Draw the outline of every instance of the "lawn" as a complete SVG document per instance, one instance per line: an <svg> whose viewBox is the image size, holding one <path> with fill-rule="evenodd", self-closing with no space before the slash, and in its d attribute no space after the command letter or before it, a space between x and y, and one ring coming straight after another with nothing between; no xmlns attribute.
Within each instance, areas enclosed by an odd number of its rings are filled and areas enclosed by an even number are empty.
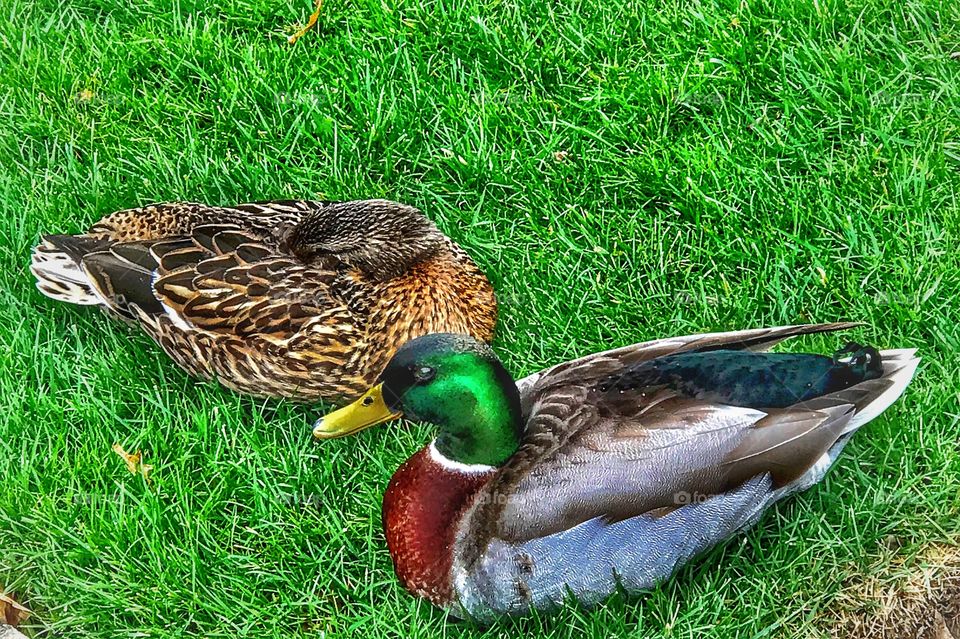
<svg viewBox="0 0 960 639"><path fill-rule="evenodd" d="M849 586L910 561L930 545L960 539L960 366L960 55L960 3L947 0L571 1L327 0L316 29L291 47L284 35L311 12L310 3L257 0L0 0L0 451L0 583L35 611L24 631L36 637L611 637L816 637L831 632ZM225 204L261 199L386 197L419 206L476 258L497 286L503 312L495 348L518 376L581 354L660 336L814 321L859 320L867 324L850 335L880 347L917 347L924 359L917 378L897 405L858 434L824 484L771 510L752 531L714 550L641 597L617 597L589 613L570 606L551 618L510 621L485 629L451 621L397 586L380 528L380 497L393 470L430 437L427 427L382 427L352 439L314 444L308 428L325 407L253 400L186 377L144 336L89 309L67 307L41 297L26 266L41 232L79 232L106 212L156 201L185 199ZM144 451L152 483L127 471L112 444ZM834 350L843 337L805 339L800 348Z"/></svg>

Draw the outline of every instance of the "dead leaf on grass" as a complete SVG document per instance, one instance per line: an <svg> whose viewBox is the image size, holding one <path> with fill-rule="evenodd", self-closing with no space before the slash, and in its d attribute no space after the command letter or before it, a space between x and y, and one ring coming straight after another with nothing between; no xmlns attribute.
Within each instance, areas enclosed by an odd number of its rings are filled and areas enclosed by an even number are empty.
<svg viewBox="0 0 960 639"><path fill-rule="evenodd" d="M0 621L15 628L25 621L30 616L31 612L28 608L17 602L12 593L7 595L0 591Z"/></svg>
<svg viewBox="0 0 960 639"><path fill-rule="evenodd" d="M323 4L323 0L315 0L315 10L309 17L307 24L288 37L288 44L294 44L303 36L317 23Z"/></svg>
<svg viewBox="0 0 960 639"><path fill-rule="evenodd" d="M146 481L150 481L149 475L153 469L152 465L143 463L142 458L142 454L140 449L133 453L128 453L120 443L115 443L111 449L124 460L128 470L131 474L140 474Z"/></svg>

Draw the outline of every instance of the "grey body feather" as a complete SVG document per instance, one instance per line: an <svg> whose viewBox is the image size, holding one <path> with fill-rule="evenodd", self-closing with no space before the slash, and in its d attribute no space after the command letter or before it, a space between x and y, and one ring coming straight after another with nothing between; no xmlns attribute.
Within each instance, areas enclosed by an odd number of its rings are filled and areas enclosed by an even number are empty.
<svg viewBox="0 0 960 639"><path fill-rule="evenodd" d="M595 604L622 587L629 592L648 588L670 576L678 566L754 523L771 504L821 481L857 428L884 411L906 389L919 361L912 350L882 351L883 376L787 408L766 410L708 403L668 395L619 404L587 395L590 382L635 362L667 354L715 347L762 349L784 337L849 327L839 324L696 336L641 344L560 365L518 381L528 422L516 469L505 465L482 491L461 520L456 537L452 578L456 598L450 607L453 613L487 622L503 615L555 608L571 595L585 605Z"/></svg>

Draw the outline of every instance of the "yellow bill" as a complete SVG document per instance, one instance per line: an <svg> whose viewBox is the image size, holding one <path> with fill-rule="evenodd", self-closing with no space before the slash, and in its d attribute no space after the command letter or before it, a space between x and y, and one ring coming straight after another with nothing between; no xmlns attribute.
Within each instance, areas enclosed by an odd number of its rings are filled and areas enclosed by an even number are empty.
<svg viewBox="0 0 960 639"><path fill-rule="evenodd" d="M314 425L313 436L318 439L328 439L341 437L353 434L371 426L400 417L401 412L390 409L385 403L382 393L382 384L377 384L354 402L330 413L318 420Z"/></svg>

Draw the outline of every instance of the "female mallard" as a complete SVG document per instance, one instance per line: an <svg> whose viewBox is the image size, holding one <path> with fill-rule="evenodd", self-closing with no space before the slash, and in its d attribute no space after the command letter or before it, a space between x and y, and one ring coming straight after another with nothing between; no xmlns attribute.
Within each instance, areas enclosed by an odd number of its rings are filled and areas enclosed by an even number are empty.
<svg viewBox="0 0 960 639"><path fill-rule="evenodd" d="M138 324L186 371L202 378L215 378L230 388L259 396L281 396L300 400L349 399L368 389L398 347L416 336L447 331L466 333L485 343L492 339L497 307L490 282L465 253L416 208L381 200L351 202L282 201L219 207L182 203L160 204L109 214L82 236L49 235L35 248L31 268L41 292L52 298L82 305L97 305Z"/></svg>
<svg viewBox="0 0 960 639"><path fill-rule="evenodd" d="M623 586L630 592L651 586L690 558L756 521L769 504L820 481L855 430L884 411L905 389L918 365L913 350L881 351L852 343L832 356L755 352L791 336L845 329L853 324L824 324L710 334L653 341L585 357L514 382L488 347L462 335L428 335L401 347L371 390L356 402L322 418L313 429L317 438L338 437L401 415L439 425L438 438L403 464L392 478L382 503L385 534L398 576L407 590L457 614L488 621L499 615L556 607L570 594L589 606Z"/></svg>

